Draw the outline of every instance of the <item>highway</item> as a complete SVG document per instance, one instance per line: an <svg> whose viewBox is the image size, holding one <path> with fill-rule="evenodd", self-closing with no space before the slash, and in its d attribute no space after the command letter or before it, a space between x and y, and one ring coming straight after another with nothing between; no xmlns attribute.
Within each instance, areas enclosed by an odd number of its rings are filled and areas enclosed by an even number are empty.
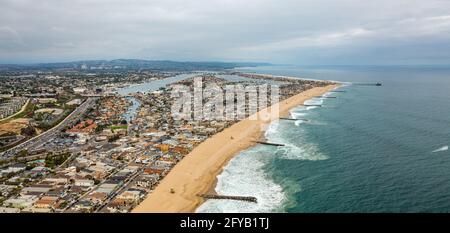
<svg viewBox="0 0 450 233"><path fill-rule="evenodd" d="M41 134L38 135L6 151L1 155L2 159L6 159L15 156L19 151L26 150L31 151L36 149L45 143L49 141L58 135L65 127L70 126L77 122L81 117L85 113L89 107L93 106L97 98L89 98L84 102L71 113L63 120L57 125Z"/></svg>

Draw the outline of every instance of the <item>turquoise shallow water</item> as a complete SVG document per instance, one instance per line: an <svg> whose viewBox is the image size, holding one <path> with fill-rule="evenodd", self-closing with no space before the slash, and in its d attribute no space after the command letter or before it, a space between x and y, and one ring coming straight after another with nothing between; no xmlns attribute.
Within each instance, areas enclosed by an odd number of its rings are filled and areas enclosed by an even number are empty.
<svg viewBox="0 0 450 233"><path fill-rule="evenodd" d="M324 107L311 109L299 107L291 111L292 116L306 118L307 122L280 121L274 123L265 135L269 140L287 144L285 148L275 149L269 146L258 146L249 149L234 158L218 178L217 192L227 194L257 196L258 204L245 203L222 200L210 200L199 208L198 212L450 212L450 152L446 148L450 143L450 68L442 67L302 67L275 67L261 67L243 70L260 73L352 82L383 82L383 87L349 85L342 88L346 93L332 93L337 99L311 100L323 101Z"/></svg>

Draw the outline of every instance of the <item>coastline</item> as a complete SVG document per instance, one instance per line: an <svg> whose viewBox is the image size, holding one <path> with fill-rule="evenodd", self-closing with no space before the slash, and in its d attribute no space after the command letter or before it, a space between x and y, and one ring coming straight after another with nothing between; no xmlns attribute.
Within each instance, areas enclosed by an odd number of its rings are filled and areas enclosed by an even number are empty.
<svg viewBox="0 0 450 233"><path fill-rule="evenodd" d="M193 212L205 201L196 195L214 192L217 181L217 175L221 173L225 165L236 155L241 151L255 145L254 141L260 140L267 127L273 119L269 114L277 114L271 112L274 106L278 105L279 113L279 117L283 117L289 115L289 110L301 104L305 101L315 96L321 95L341 85L334 84L323 87L316 87L305 91L293 96L257 113L261 117L256 120L251 120L247 118L236 123L219 133L214 135L203 142L199 145L177 164L152 192L148 194L145 200L132 210L132 213L142 213L153 212L160 213L167 212L171 213L178 212ZM172 188L176 193L169 193Z"/></svg>

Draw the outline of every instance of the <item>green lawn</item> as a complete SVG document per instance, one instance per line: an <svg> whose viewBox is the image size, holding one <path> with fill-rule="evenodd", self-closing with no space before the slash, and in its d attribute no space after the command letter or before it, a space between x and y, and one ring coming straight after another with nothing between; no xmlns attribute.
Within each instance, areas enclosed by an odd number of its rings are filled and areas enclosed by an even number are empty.
<svg viewBox="0 0 450 233"><path fill-rule="evenodd" d="M119 129L126 129L124 130L128 129L128 125L112 125L114 126L110 126L111 131L114 133L114 130Z"/></svg>

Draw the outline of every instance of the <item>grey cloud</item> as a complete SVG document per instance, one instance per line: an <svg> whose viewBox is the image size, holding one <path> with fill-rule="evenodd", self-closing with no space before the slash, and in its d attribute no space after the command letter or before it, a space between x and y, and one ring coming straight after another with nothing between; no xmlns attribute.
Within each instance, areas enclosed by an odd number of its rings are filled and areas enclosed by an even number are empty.
<svg viewBox="0 0 450 233"><path fill-rule="evenodd" d="M98 0L94 1L84 0L0 0L0 62L32 62L86 59L141 58L147 59L265 61L277 63L328 64L341 63L385 63L423 62L440 63L448 62L448 57L440 51L449 47L447 42L450 36L450 2L437 0L424 1L408 0L380 0L374 1L340 0L333 1L317 0L198 0L194 1L172 0Z"/></svg>

